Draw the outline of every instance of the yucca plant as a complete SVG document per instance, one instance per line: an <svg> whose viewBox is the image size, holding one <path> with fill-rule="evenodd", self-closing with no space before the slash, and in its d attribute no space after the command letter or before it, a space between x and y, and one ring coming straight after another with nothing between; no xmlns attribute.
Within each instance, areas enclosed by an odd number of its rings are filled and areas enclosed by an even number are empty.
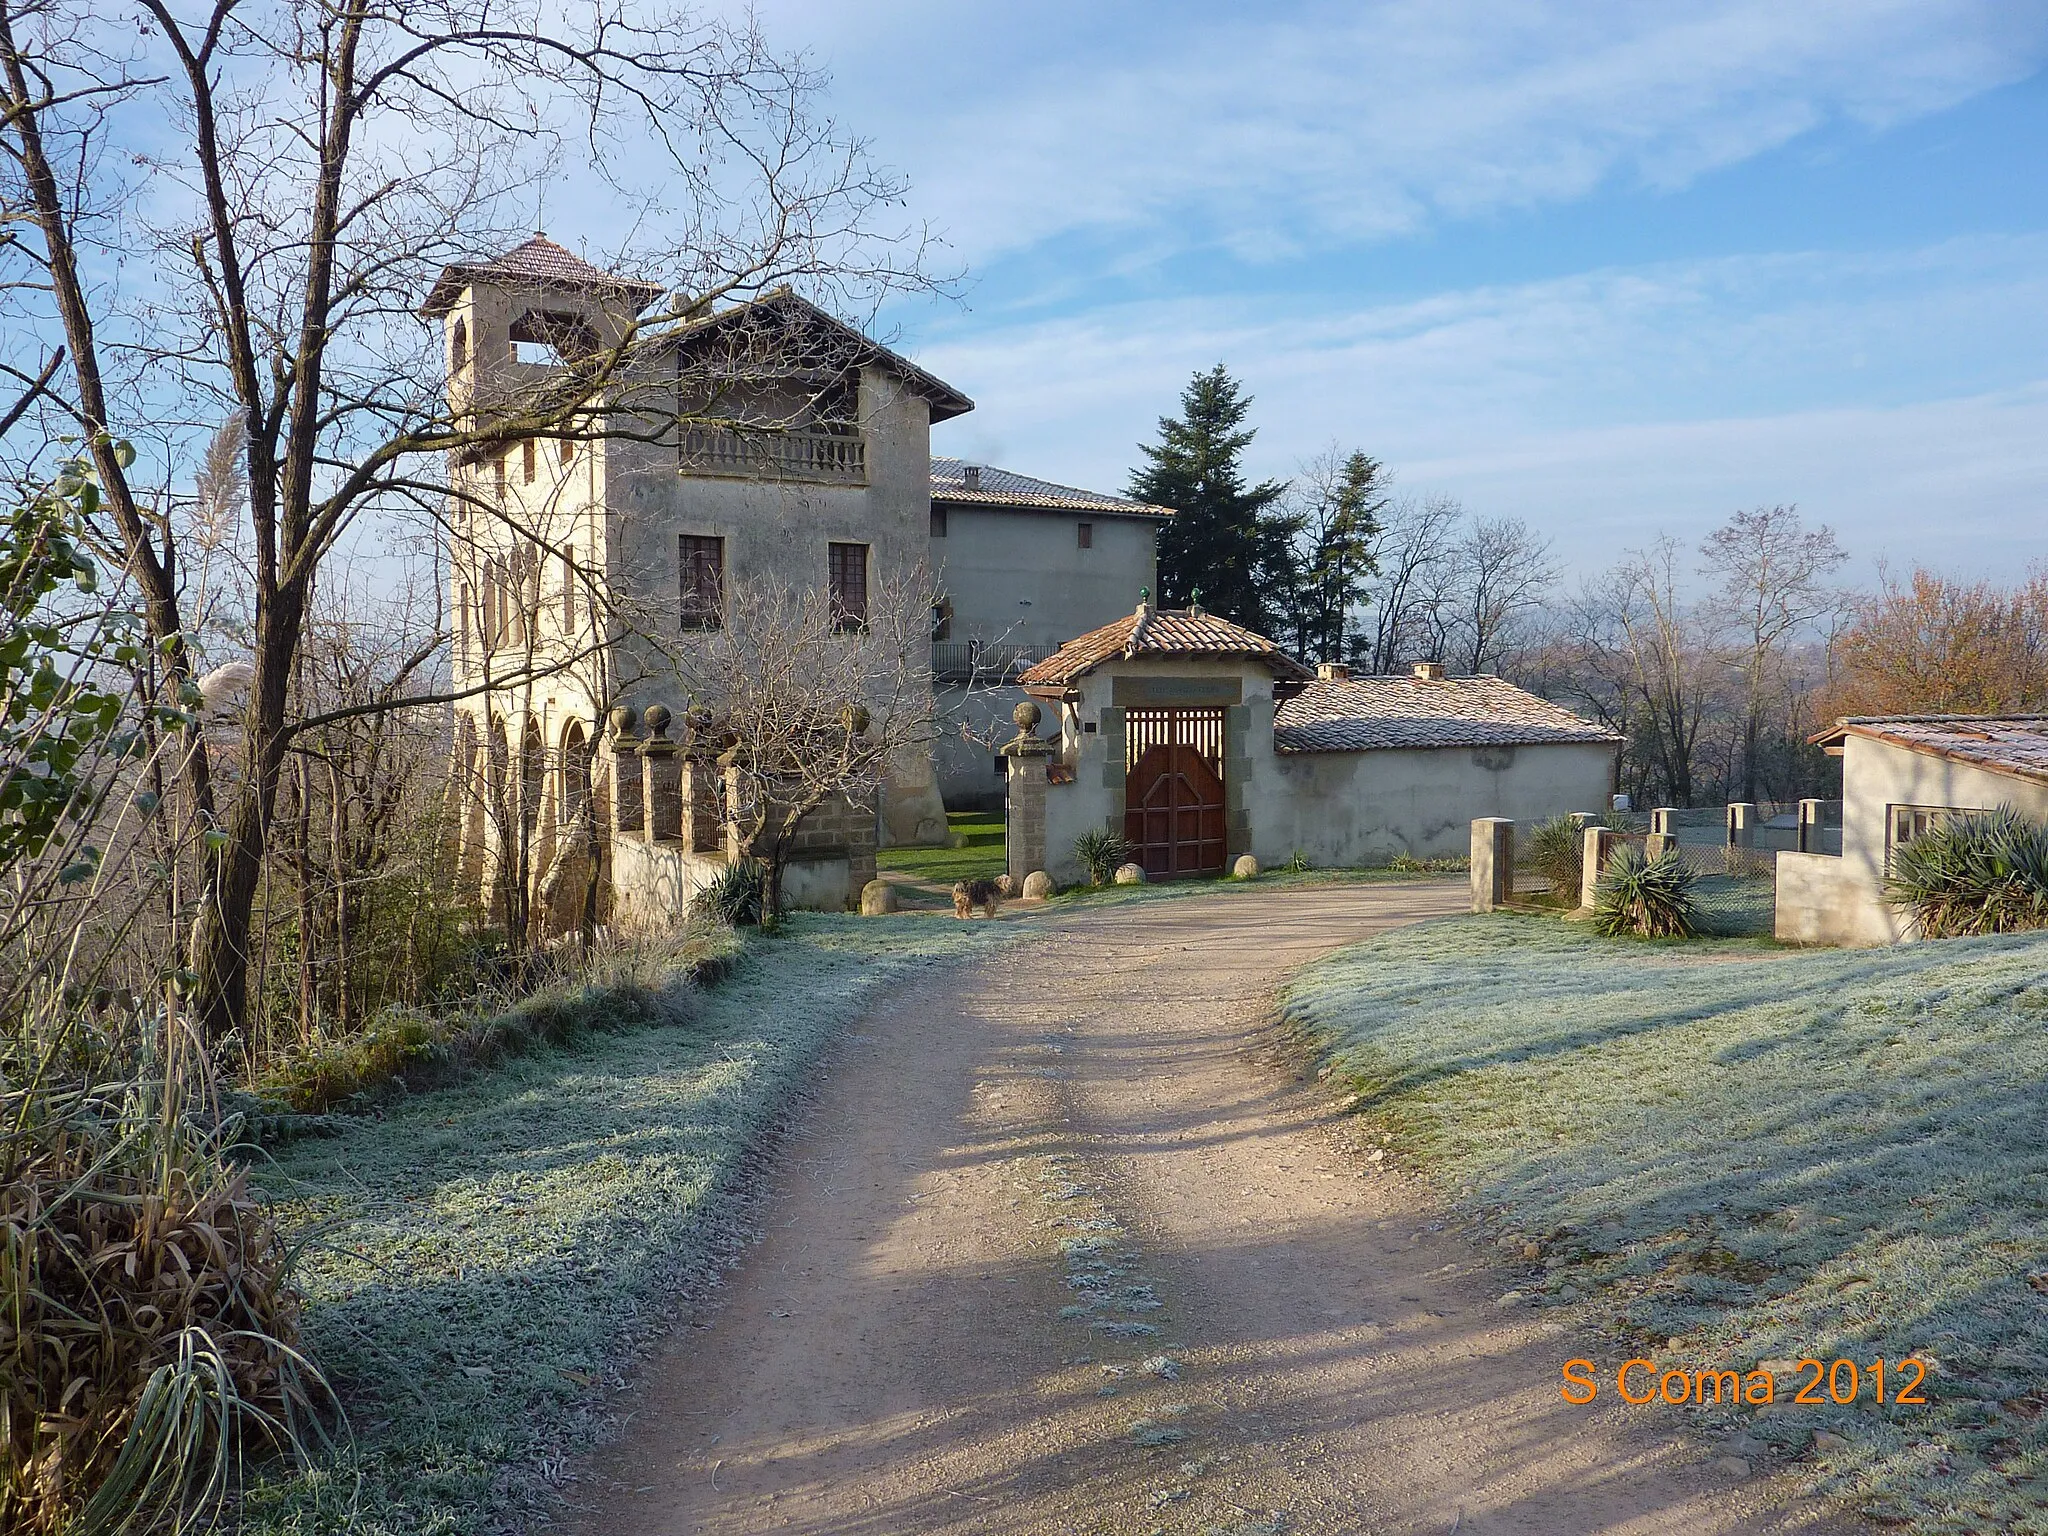
<svg viewBox="0 0 2048 1536"><path fill-rule="evenodd" d="M1584 832L1572 816L1562 814L1535 823L1530 829L1522 858L1528 869L1546 879L1552 895L1578 901L1583 873Z"/></svg>
<svg viewBox="0 0 2048 1536"><path fill-rule="evenodd" d="M1951 818L1894 850L1886 881L1886 898L1892 905L1910 913L1923 938L1938 938L2006 932L2048 926L2048 824L2031 821L2009 806L1994 811Z"/></svg>
<svg viewBox="0 0 2048 1536"><path fill-rule="evenodd" d="M1073 847L1075 857L1087 870L1091 885L1100 886L1108 882L1117 868L1132 859L1133 848L1122 835L1104 828L1091 828L1076 837Z"/></svg>
<svg viewBox="0 0 2048 1536"><path fill-rule="evenodd" d="M718 920L732 927L758 925L762 922L766 895L766 872L759 860L739 859L727 865L705 888L701 898L703 909Z"/></svg>
<svg viewBox="0 0 2048 1536"><path fill-rule="evenodd" d="M0 1532L8 1536L117 1536L148 1530L191 1531L213 1527L243 1450L306 1452L322 1432L311 1407L325 1385L295 1348L300 1302L288 1279L289 1254L241 1169L225 1159L222 1133L183 1113L164 1090L176 1073L110 1090L28 1088L0 1095L9 1130L0 1148L0 1429L8 1459L0 1487Z"/></svg>
<svg viewBox="0 0 2048 1536"><path fill-rule="evenodd" d="M1613 851L1597 882L1592 904L1594 929L1605 936L1689 937L1699 930L1701 915L1694 891L1699 875L1674 849L1668 849L1651 859L1639 845L1624 844Z"/></svg>

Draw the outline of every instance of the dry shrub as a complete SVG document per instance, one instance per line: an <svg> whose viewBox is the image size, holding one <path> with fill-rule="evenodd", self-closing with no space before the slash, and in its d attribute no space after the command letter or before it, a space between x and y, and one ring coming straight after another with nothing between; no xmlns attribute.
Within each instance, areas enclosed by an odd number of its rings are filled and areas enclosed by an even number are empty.
<svg viewBox="0 0 2048 1536"><path fill-rule="evenodd" d="M287 1278L287 1253L270 1219L249 1194L245 1172L222 1159L219 1136L125 1098L27 1091L3 1096L10 1132L0 1153L0 1395L0 1432L7 1442L8 1466L0 1491L0 1533L10 1536L84 1536L158 1528L190 1530L212 1522L242 1450L300 1449L304 1432L318 1433L307 1390L319 1380L295 1351L299 1301Z"/></svg>

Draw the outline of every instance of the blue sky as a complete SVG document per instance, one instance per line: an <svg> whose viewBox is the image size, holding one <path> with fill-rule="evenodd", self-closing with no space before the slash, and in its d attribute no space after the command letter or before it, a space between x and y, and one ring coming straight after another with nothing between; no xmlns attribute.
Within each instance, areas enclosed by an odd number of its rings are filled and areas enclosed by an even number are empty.
<svg viewBox="0 0 2048 1536"><path fill-rule="evenodd" d="M2048 0L1700 0L1672 5L1455 0L1367 5L976 5L898 0L868 5L772 0L758 14L778 48L806 47L833 75L832 110L911 182L910 211L945 237L970 277L959 301L897 306L886 318L899 345L977 399L978 411L935 431L934 450L1115 490L1191 371L1222 360L1256 395L1254 469L1281 476L1331 442L1383 458L1409 491L1454 493L1478 511L1525 516L1582 570L1666 530L1690 541L1741 506L1789 501L1840 530L1866 576L1876 560L2006 576L2048 550Z"/></svg>

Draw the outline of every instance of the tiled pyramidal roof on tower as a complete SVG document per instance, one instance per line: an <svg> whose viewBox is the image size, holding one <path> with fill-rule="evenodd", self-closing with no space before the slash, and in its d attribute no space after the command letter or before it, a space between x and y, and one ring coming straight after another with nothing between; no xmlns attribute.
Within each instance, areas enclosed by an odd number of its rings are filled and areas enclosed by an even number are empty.
<svg viewBox="0 0 2048 1536"><path fill-rule="evenodd" d="M450 308L464 283L477 279L512 284L551 286L583 290L606 289L634 298L642 307L664 292L659 285L624 278L600 269L541 234L537 235L497 257L482 261L451 264L445 268L420 312L430 315Z"/></svg>
<svg viewBox="0 0 2048 1536"><path fill-rule="evenodd" d="M1263 663L1280 678L1304 679L1315 674L1286 653L1272 640L1200 609L1158 610L1142 603L1134 613L1067 643L1055 654L1024 672L1019 680L1022 685L1065 686L1109 660L1142 656L1240 657Z"/></svg>

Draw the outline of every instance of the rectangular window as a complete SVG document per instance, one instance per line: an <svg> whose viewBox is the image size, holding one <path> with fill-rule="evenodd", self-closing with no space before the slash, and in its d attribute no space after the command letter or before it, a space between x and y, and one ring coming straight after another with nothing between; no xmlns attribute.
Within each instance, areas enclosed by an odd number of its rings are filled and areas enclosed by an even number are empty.
<svg viewBox="0 0 2048 1536"><path fill-rule="evenodd" d="M535 481L537 472L537 456L536 445L533 439L529 438L522 443L522 469L523 483L532 485Z"/></svg>
<svg viewBox="0 0 2048 1536"><path fill-rule="evenodd" d="M507 467L505 455L494 460L494 481L496 497L501 504L505 500L507 485Z"/></svg>
<svg viewBox="0 0 2048 1536"><path fill-rule="evenodd" d="M869 547L863 544L833 542L828 547L829 590L836 626L842 629L864 628L867 620L867 566Z"/></svg>
<svg viewBox="0 0 2048 1536"><path fill-rule="evenodd" d="M565 437L560 440L559 447L559 460L562 465L567 466L573 462L576 450L576 444L573 438Z"/></svg>
<svg viewBox="0 0 2048 1536"><path fill-rule="evenodd" d="M685 631L720 628L722 618L723 538L681 534L679 538L680 560L681 626Z"/></svg>
<svg viewBox="0 0 2048 1536"><path fill-rule="evenodd" d="M947 536L947 508L935 506L931 508L930 521L930 531L931 537L940 538Z"/></svg>
<svg viewBox="0 0 2048 1536"><path fill-rule="evenodd" d="M1923 836L1954 817L1973 814L1969 811L1955 808L1906 805L1889 806L1888 852Z"/></svg>
<svg viewBox="0 0 2048 1536"><path fill-rule="evenodd" d="M575 566L575 550L573 544L565 546L563 560L563 585L562 618L565 632L573 631L576 623L577 597L577 584L578 578Z"/></svg>
<svg viewBox="0 0 2048 1536"><path fill-rule="evenodd" d="M1093 536L1093 527L1092 522L1083 521L1078 524L1078 547L1082 549L1092 548Z"/></svg>

